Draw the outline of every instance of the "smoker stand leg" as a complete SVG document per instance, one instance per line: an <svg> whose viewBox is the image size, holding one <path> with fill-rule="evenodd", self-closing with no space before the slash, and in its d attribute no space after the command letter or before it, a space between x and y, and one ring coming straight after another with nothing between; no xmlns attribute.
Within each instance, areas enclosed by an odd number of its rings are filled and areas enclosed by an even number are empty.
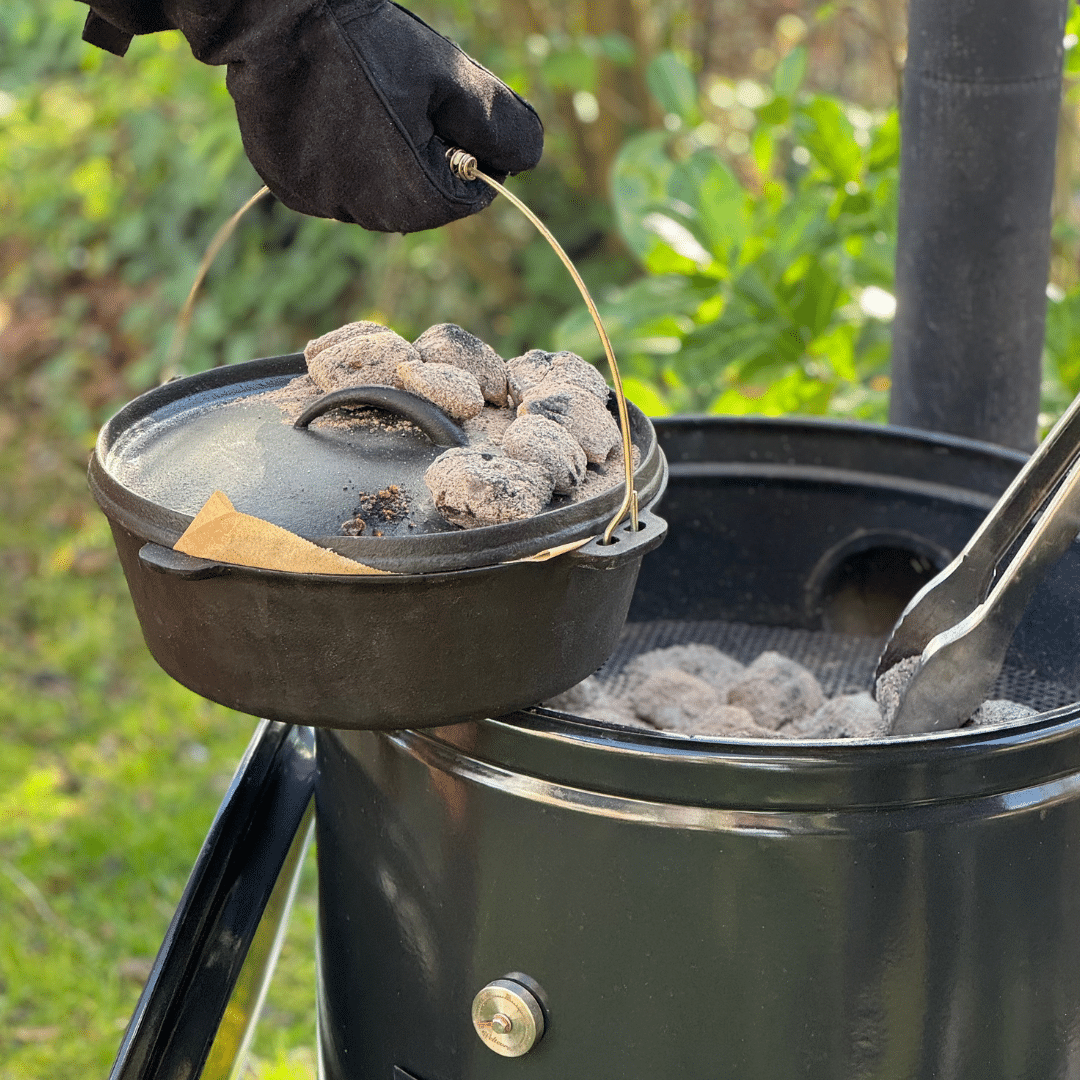
<svg viewBox="0 0 1080 1080"><path fill-rule="evenodd" d="M258 727L204 843L122 1043L109 1080L220 1080L238 1076L280 947L313 821L312 797L315 777L314 735L311 729L264 721Z"/></svg>
<svg viewBox="0 0 1080 1080"><path fill-rule="evenodd" d="M201 1080L240 1080L270 982L283 945L305 858L314 834L314 803L309 804L249 949L201 1075Z"/></svg>

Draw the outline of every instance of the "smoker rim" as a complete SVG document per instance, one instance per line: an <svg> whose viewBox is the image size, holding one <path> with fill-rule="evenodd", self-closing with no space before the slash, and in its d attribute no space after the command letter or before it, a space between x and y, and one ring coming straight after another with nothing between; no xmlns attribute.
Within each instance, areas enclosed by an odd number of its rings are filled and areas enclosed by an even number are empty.
<svg viewBox="0 0 1080 1080"><path fill-rule="evenodd" d="M447 771L470 773L472 761L552 784L606 795L681 805L736 810L751 808L784 811L891 809L1009 795L995 813L1012 813L1032 802L1052 801L1066 779L1080 774L1080 704L1072 704L1015 724L877 740L771 740L695 738L591 722L537 706L502 717L429 730L394 733L393 738L411 754L435 755ZM1025 799L1027 789L1039 789Z"/></svg>

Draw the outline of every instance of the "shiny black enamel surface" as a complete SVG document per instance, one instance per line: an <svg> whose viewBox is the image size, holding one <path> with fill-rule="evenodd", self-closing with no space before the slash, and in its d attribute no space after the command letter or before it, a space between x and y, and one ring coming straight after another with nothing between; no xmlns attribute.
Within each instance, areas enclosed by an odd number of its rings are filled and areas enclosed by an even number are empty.
<svg viewBox="0 0 1080 1080"><path fill-rule="evenodd" d="M1080 828L1080 782L1077 772L991 795L878 807L850 774L849 798L813 811L754 807L723 809L604 796L449 753L423 736L319 732L319 830L324 1052L332 1079L386 1075L396 1062L424 1080L502 1077L507 1064L482 1046L468 1023L468 1005L478 988L509 970L523 970L545 986L552 1020L542 1043L514 1065L516 1076L546 1078L584 1075L622 1080L865 1076L939 1078L1067 1077L1080 1065L1080 854L1073 840ZM759 786L781 792L814 757L777 763ZM1075 754L1078 725L1071 719L1069 741ZM722 762L712 779L723 784Z"/></svg>

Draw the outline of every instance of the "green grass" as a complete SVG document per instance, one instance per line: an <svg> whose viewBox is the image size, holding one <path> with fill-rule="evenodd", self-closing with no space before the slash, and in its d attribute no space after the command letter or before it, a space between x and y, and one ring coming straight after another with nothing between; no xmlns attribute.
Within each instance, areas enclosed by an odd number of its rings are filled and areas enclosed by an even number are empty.
<svg viewBox="0 0 1080 1080"><path fill-rule="evenodd" d="M158 669L143 645L106 524L86 489L85 466L93 434L81 408L65 409L63 396L44 407L32 380L8 380L0 412L0 704L0 1080L61 1080L105 1076L206 831L256 721L207 702L174 683ZM263 1080L314 1077L314 859L309 857L298 905L255 1045L254 1073Z"/></svg>

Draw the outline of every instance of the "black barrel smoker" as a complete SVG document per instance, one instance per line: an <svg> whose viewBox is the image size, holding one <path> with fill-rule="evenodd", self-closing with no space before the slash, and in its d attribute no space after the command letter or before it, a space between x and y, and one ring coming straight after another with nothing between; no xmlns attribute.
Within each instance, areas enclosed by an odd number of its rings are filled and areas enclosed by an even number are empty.
<svg viewBox="0 0 1080 1080"><path fill-rule="evenodd" d="M314 810L319 862L319 1061L324 1080L496 1080L500 1077L723 1080L880 1078L1042 1080L1080 1074L1080 552L1075 545L1039 589L1013 641L998 692L1040 710L1023 724L877 741L791 743L693 739L597 724L539 708L439 729L372 732L262 723L212 828L122 1046L113 1077L172 1078L229 1074L251 1029ZM608 671L649 647L708 641L742 657L775 647L814 669L829 691L867 686L887 624L909 596L959 549L1022 462L1023 454L965 437L977 433L1026 449L1034 431L1031 404L1048 249L1046 151L1031 153L1056 105L1064 5L914 1L906 100L896 410L910 408L912 382L939 408L935 377L967 388L951 417L984 416L981 430L949 435L826 421L678 418L655 425L670 466L666 544L644 557L625 632ZM1038 119L1015 128L1039 177L1001 195L1005 222L983 221L996 261L1010 270L1009 242L1023 246L1024 313L985 297L986 278L949 283L983 300L951 312L951 342L965 342L964 311L999 348L991 375L950 353L915 286L936 280L919 255L945 256L920 229L938 229L931 204L983 175L992 158L1016 167L1016 150L996 141L995 114L1027 93L1043 102ZM983 264L951 242L956 266ZM951 123L948 146L930 135ZM998 374L1019 388L1002 394Z"/></svg>

